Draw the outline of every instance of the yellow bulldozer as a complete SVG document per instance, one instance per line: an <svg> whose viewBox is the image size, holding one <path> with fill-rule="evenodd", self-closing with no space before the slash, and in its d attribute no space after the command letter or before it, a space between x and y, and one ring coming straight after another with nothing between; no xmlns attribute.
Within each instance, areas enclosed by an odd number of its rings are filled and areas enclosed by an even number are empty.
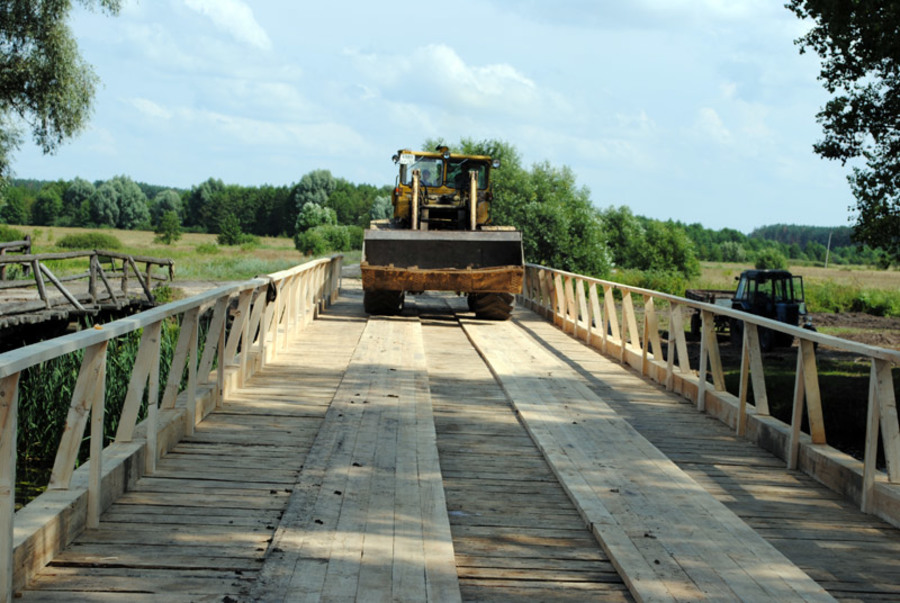
<svg viewBox="0 0 900 603"><path fill-rule="evenodd" d="M447 147L441 146L433 151L400 150L392 159L399 169L392 195L393 219L373 221L365 234L361 266L365 311L370 314L397 314L403 311L405 294L434 290L466 294L469 308L477 317L492 320L504 320L510 317L514 295L521 292L524 275L524 262L521 233L511 227L491 226L490 211L492 200L491 171L500 168L500 161L487 156L451 153Z"/></svg>

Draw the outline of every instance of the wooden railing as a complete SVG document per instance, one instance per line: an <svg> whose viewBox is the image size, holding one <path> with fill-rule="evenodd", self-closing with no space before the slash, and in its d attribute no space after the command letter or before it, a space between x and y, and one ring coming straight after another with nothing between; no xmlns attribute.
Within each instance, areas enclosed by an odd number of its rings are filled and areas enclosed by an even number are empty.
<svg viewBox="0 0 900 603"><path fill-rule="evenodd" d="M192 433L196 423L222 402L225 392L243 382L287 345L288 340L312 320L325 305L334 301L339 291L342 256L338 255L178 301L105 325L0 354L0 560L0 600L9 602L15 591L86 527L97 527L101 512L141 475L154 472L157 459L183 437ZM14 513L18 385L21 372L40 363L80 351L84 353L47 491L20 510ZM114 442L102 450L105 397L106 350L110 341L140 331L140 344L132 371ZM167 383L160 383L160 346L163 321L180 318L181 324ZM89 420L90 460L76 470L77 454ZM213 310L200 359L198 335L201 313ZM147 419L136 423L146 393L147 399L161 402L147 405ZM185 366L188 373L186 388L179 392Z"/></svg>
<svg viewBox="0 0 900 603"><path fill-rule="evenodd" d="M31 272L33 278L0 282L0 289L19 288L33 286L37 288L41 304L22 304L22 311L27 311L35 306L51 307L51 300L47 293L45 279L49 280L72 306L81 311L86 310L63 283L87 279L89 302L96 305L103 297L98 291L102 284L106 292L105 298L118 305L119 299L111 283L112 279L119 280L119 293L127 298L129 294L129 272L140 287L145 298L150 303L155 303L152 292L153 280L172 280L174 276L174 261L169 258L159 258L133 255L104 250L80 251L0 256L0 269L10 265L21 265ZM50 261L83 259L88 260L87 270L82 273L60 277L54 274L45 263ZM164 277L153 273L154 266L160 266L166 270ZM102 261L109 261L108 269L104 270ZM144 271L138 270L138 263L144 264ZM7 314L17 310L8 308ZM120 267L116 266L116 261L120 263Z"/></svg>
<svg viewBox="0 0 900 603"><path fill-rule="evenodd" d="M529 264L519 302L548 318L565 331L694 402L699 410L709 413L787 461L787 468L800 468L819 481L857 502L863 510L900 526L900 429L891 369L900 363L900 352L852 342L720 306ZM816 344L868 358L870 367L864 458L861 462L827 445L816 359ZM790 424L770 416L759 333L764 328L795 336L798 341ZM726 391L724 373L715 328L716 314L744 322L739 391L736 396ZM700 311L702 320L699 362L691 367L685 328L685 311ZM663 308L668 312L668 338L664 355L658 317ZM887 470L881 472L876 465L880 434ZM809 423L809 434L800 432L804 413ZM752 385L754 405L748 404L748 393ZM640 325L636 308L643 304Z"/></svg>
<svg viewBox="0 0 900 603"><path fill-rule="evenodd" d="M10 252L17 252L21 254L31 254L32 244L30 235L25 235L24 240L18 241L0 242L0 258L4 257ZM5 280L6 278L7 264L0 264L0 281Z"/></svg>

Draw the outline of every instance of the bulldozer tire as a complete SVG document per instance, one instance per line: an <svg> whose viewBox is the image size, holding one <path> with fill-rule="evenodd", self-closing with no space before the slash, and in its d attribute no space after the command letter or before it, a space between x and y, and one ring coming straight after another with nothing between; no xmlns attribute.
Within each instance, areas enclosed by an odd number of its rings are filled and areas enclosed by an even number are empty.
<svg viewBox="0 0 900 603"><path fill-rule="evenodd" d="M401 313L404 307L404 292L393 290L364 290L364 309L367 314L376 315L396 315Z"/></svg>
<svg viewBox="0 0 900 603"><path fill-rule="evenodd" d="M512 311L514 295L507 293L470 293L468 296L468 302L470 310L476 313L476 318L488 320L495 320L499 321L509 319Z"/></svg>

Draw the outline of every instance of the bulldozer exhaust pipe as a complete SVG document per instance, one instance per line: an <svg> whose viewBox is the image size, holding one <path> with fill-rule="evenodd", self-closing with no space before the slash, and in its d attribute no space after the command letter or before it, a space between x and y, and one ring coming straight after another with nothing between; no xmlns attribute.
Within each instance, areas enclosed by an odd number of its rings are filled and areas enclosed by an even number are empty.
<svg viewBox="0 0 900 603"><path fill-rule="evenodd" d="M470 180L469 202L470 218L470 230L474 231L477 227L477 170L469 170Z"/></svg>

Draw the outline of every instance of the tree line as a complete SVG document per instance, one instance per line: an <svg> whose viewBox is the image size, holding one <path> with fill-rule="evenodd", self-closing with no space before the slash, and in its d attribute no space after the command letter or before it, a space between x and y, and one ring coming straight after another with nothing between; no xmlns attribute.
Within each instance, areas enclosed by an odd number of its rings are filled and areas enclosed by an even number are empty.
<svg viewBox="0 0 900 603"><path fill-rule="evenodd" d="M700 261L717 261L785 264L789 260L802 263L883 264L886 257L877 250L852 243L849 227L830 228L779 224L759 228L748 234L732 229L711 230L697 224L658 220L636 215L627 207L596 208L586 187L579 186L572 169L543 162L525 167L516 148L504 141L464 139L450 148L456 152L487 155L500 159L503 167L493 172L493 223L514 226L522 232L526 260L597 277L608 277L616 269L675 275L682 280L699 275ZM392 217L389 185L354 184L325 170L313 170L291 185L240 186L211 178L186 190L136 182L124 175L92 183L80 178L69 181L13 180L0 194L0 223L156 230L164 242L175 241L183 230L218 234L221 244L240 244L255 236L292 236L298 250L308 255L362 248L363 230L372 219ZM427 140L424 149L446 144L443 140Z"/></svg>

